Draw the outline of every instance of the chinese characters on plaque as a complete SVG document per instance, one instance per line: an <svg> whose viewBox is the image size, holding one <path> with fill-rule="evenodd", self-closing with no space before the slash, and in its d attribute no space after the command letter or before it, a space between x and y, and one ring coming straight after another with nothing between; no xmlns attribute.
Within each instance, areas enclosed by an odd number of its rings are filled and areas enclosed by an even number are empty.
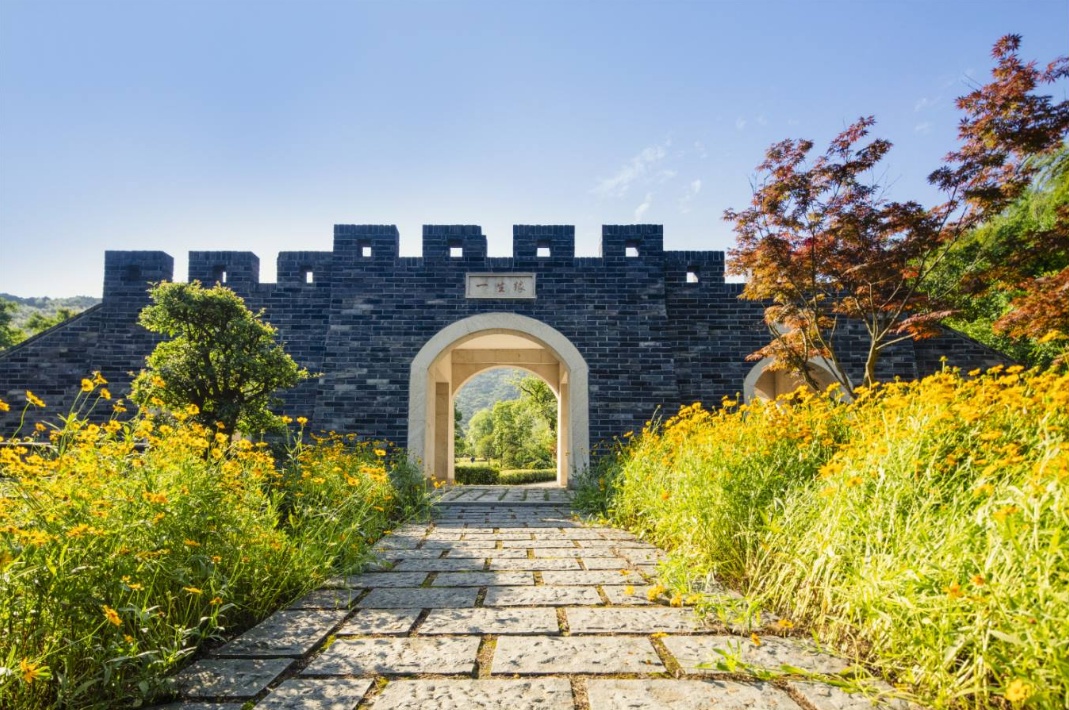
<svg viewBox="0 0 1069 710"><path fill-rule="evenodd" d="M535 299L535 273L468 273L466 277L466 298L509 299Z"/></svg>

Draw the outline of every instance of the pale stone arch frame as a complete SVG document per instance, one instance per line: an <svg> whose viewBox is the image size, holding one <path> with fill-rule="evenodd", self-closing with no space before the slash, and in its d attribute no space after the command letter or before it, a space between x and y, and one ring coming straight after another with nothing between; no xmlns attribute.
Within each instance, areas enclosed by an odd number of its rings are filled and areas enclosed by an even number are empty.
<svg viewBox="0 0 1069 710"><path fill-rule="evenodd" d="M751 402L756 395L756 386L758 381L772 363L775 358L767 357L754 364L745 377L743 384L743 402ZM836 382L835 367L832 362L823 357L810 358L807 363L825 371L834 383ZM845 393L840 392L840 399L847 402L850 398ZM843 378L853 386L849 376L843 372Z"/></svg>
<svg viewBox="0 0 1069 710"><path fill-rule="evenodd" d="M434 425L432 419L435 413L432 368L439 359L458 345L481 335L500 333L517 335L538 343L557 359L567 376L567 385L551 382L551 386L558 395L559 411L566 423L565 432L558 428L559 453L558 458L558 483L565 487L573 483L571 473L585 470L589 463L589 369L581 353L563 334L543 322L519 314L499 312L474 315L455 322L441 329L424 344L411 363L409 383L408 451L409 459L428 470L429 458L426 453L434 451ZM450 385L450 403L455 389Z"/></svg>

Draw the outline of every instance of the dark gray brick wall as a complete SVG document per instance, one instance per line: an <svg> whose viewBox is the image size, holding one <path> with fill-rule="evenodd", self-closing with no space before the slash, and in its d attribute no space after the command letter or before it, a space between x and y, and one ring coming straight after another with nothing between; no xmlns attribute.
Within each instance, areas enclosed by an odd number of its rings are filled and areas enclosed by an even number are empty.
<svg viewBox="0 0 1069 710"><path fill-rule="evenodd" d="M283 395L285 412L310 417L313 426L405 443L407 435L409 365L420 349L442 328L477 313L510 312L540 320L559 331L573 343L589 365L591 443L640 427L659 409L671 414L680 405L700 401L712 406L738 393L753 364L745 358L767 340L761 305L737 299L742 285L725 283L723 252L665 251L660 225L605 226L599 258L575 258L573 226L529 225L514 227L512 257L487 257L487 241L478 225L425 226L422 257L399 257L399 232L390 225L337 225L331 252L292 251L279 254L277 284L259 283L259 258L246 251L191 252L189 278L212 284L225 271L227 284L277 329L288 352L318 377ZM157 339L135 323L138 311L147 304L146 285L173 277L173 259L162 252L106 252L104 303L0 355L0 395L17 409L27 388L47 400L49 416L66 411L77 393L81 377L100 369L120 397ZM896 346L881 363L881 376L911 378L938 370L942 353L962 368L991 365L1001 358L971 340L949 333L943 338ZM535 272L538 298L531 300L465 299L465 275L470 272ZM859 327L849 326L841 337L849 375L859 382L865 347ZM0 419L0 433L9 434L17 420L14 411Z"/></svg>

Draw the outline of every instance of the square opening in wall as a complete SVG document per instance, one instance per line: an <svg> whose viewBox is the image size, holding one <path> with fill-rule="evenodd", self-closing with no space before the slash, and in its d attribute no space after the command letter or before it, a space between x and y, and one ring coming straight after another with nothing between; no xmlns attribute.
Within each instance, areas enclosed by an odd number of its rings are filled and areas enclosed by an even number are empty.
<svg viewBox="0 0 1069 710"><path fill-rule="evenodd" d="M372 248L370 242L366 241L361 241L358 246L361 258L370 258L372 255Z"/></svg>
<svg viewBox="0 0 1069 710"><path fill-rule="evenodd" d="M306 284L314 284L314 274L313 270L309 267L304 267L302 270L302 281Z"/></svg>
<svg viewBox="0 0 1069 710"><path fill-rule="evenodd" d="M546 258L551 257L551 249L550 245L548 241L539 241L536 246L536 256L539 258Z"/></svg>
<svg viewBox="0 0 1069 710"><path fill-rule="evenodd" d="M697 266L688 267L686 275L686 283L690 284L694 284L699 283L699 272Z"/></svg>
<svg viewBox="0 0 1069 710"><path fill-rule="evenodd" d="M449 242L449 254L450 258L463 258L463 246L458 242Z"/></svg>
<svg viewBox="0 0 1069 710"><path fill-rule="evenodd" d="M639 241L635 240L630 240L625 243L625 257L630 258L635 258L639 256Z"/></svg>
<svg viewBox="0 0 1069 710"><path fill-rule="evenodd" d="M228 279L228 275L225 266L220 265L213 268L213 277L216 282L222 284L226 284Z"/></svg>

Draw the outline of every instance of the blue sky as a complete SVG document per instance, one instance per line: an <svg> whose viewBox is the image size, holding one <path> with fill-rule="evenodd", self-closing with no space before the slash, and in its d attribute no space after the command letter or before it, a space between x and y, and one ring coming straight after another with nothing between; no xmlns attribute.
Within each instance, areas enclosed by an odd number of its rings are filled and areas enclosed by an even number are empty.
<svg viewBox="0 0 1069 710"><path fill-rule="evenodd" d="M0 291L23 295L100 295L105 249L159 249L176 257L176 278L184 280L189 249L250 250L260 255L263 281L273 281L278 250L331 250L333 223L397 224L403 255L419 255L422 224L480 224L488 236L490 255L509 255L512 224L575 224L578 255L597 256L601 224L663 223L666 249L726 249L734 242L722 211L746 206L754 170L768 144L792 136L825 141L860 115L876 114L878 134L896 143L883 173L896 199L935 200L924 178L954 145L958 116L952 100L989 74L991 45L1006 32L1024 35L1023 55L1044 62L1069 51L1069 4L1064 0L787 0L478 2L387 2L207 0L0 0ZM1065 99L1065 85L1049 89Z"/></svg>

